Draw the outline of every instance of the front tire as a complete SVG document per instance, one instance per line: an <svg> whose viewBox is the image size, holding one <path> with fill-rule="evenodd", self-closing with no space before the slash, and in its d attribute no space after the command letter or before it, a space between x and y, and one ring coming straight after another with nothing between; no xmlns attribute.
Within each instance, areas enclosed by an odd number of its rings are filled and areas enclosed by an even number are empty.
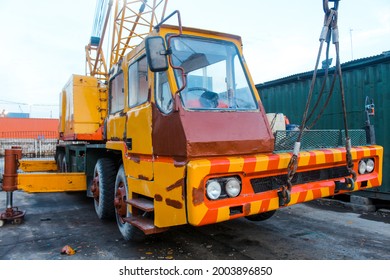
<svg viewBox="0 0 390 280"><path fill-rule="evenodd" d="M131 199L131 194L130 190L129 190L123 165L121 165L119 169L116 177L115 186L115 214L118 227L119 230L125 240L141 241L145 238L145 234L141 230L134 226L124 220L126 218L131 218L134 216L130 213L128 203L127 205L126 200Z"/></svg>
<svg viewBox="0 0 390 280"><path fill-rule="evenodd" d="M95 210L97 214L100 219L108 219L113 218L115 213L114 204L114 194L116 171L116 166L115 162L111 159L107 158L100 158L95 165L93 181L91 190L93 194Z"/></svg>

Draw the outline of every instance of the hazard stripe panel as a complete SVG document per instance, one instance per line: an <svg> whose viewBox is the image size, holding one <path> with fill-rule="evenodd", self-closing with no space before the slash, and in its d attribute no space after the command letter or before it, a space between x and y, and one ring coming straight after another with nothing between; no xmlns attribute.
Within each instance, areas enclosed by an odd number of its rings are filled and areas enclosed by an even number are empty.
<svg viewBox="0 0 390 280"><path fill-rule="evenodd" d="M287 167L291 158L291 153L279 153L281 154L258 155L235 157L230 157L196 160L189 162L187 173L187 203L189 223L193 225L204 225L274 210L280 208L278 192L283 185L278 185L280 178L284 178L287 173ZM346 153L344 148L317 150L308 152L303 151L299 154L297 173L301 173L304 179L293 184L290 202L287 206L338 194L380 186L382 180L383 156L383 148L379 146L368 146L366 147L356 147L351 150L355 171L358 175L353 190L335 190L335 181L343 181L347 173L338 172L343 169L346 163ZM208 199L206 195L206 186L207 180L230 176L240 177L242 184L242 189L240 195L234 198L225 197L215 200ZM375 162L375 170L371 173L362 175L358 174L358 163L363 158L373 158ZM261 189L255 192L252 185L253 180L263 178L273 183L269 188ZM323 174L334 174L332 178L324 178ZM323 175L316 179L310 174ZM323 170L329 170L327 173Z"/></svg>

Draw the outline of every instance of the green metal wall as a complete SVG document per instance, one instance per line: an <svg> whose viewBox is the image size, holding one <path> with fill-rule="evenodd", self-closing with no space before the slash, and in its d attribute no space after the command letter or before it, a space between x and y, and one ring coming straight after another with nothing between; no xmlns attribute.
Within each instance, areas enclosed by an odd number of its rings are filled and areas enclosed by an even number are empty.
<svg viewBox="0 0 390 280"><path fill-rule="evenodd" d="M343 77L348 115L348 123L349 129L358 129L363 127L366 119L364 108L366 96L374 99L375 105L375 116L370 119L371 123L375 126L376 136L376 143L384 147L384 163L383 182L381 187L368 193L370 197L390 200L390 149L390 52L386 52L380 55L357 60L342 64ZM260 94L266 112L277 112L283 113L288 116L291 123L300 125L310 87L311 79L314 72L307 72L268 82L256 86ZM329 104L322 117L314 128L319 129L344 129L341 102L341 96L338 82L336 86ZM318 96L324 76L324 71L320 69L318 76L311 105L313 105ZM331 72L327 80L327 86L324 95L328 95L333 72ZM320 103L319 108L325 103L325 97L323 97ZM318 109L314 115L318 114Z"/></svg>

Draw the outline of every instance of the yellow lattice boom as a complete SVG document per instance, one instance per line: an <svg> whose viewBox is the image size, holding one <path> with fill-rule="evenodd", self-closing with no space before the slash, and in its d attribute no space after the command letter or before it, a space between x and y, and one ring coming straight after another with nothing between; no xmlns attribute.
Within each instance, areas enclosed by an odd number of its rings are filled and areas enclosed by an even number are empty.
<svg viewBox="0 0 390 280"><path fill-rule="evenodd" d="M87 74L95 77L102 81L107 81L109 69L114 65L127 53L134 48L151 32L152 28L160 22L164 17L168 0L135 0L131 1L125 0L119 0L115 1L109 1L107 10L105 14L104 25L102 29L101 35L98 39L98 42L90 42L86 47L86 52ZM110 59L109 68L106 62L102 46L107 28L111 25L109 24L112 6L114 11L111 22L112 26L111 50L108 56Z"/></svg>

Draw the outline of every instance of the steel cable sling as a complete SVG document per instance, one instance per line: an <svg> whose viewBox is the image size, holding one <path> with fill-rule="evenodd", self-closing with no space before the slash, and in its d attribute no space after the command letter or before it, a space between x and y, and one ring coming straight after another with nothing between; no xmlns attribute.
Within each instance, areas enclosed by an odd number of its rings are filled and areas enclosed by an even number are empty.
<svg viewBox="0 0 390 280"><path fill-rule="evenodd" d="M318 107L320 99L322 96L325 88L326 80L328 76L329 68L328 60L329 56L329 47L331 37L336 51L336 68L333 77L329 94L325 103L320 112L310 126L309 129L312 128L321 116L328 105L332 94L337 76L339 79L339 84L341 92L341 98L343 113L343 118L345 130L346 154L346 164L348 171L352 178L345 178L345 183L349 189L353 188L356 180L356 174L353 168L353 164L351 152L351 140L349 136L348 129L346 108L344 87L342 79L342 75L339 51L339 35L337 23L338 15L338 8L339 0L333 0L334 4L334 8L329 8L329 0L323 0L323 9L325 14L324 25L320 37L320 45L312 78L309 92L302 121L297 139L294 145L293 154L287 168L287 185L282 187L281 191L279 193L280 205L285 205L289 203L291 198L292 180L298 168L298 156L300 149L302 136L306 126L307 121L312 117L314 110ZM315 83L317 76L318 67L323 47L324 42L327 42L326 59L327 67L326 65L325 73L319 96L308 117L309 107L313 95Z"/></svg>

